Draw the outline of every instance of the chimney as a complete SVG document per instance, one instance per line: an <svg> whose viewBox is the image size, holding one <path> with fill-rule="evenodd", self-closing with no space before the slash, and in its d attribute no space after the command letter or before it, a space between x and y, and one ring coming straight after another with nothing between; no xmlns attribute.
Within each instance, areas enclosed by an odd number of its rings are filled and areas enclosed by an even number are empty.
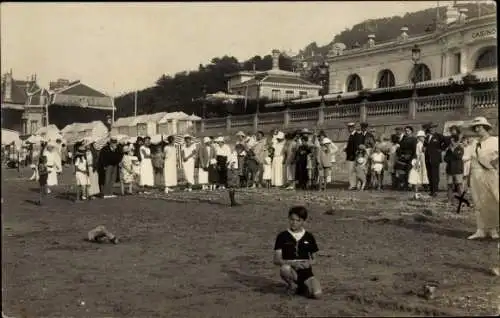
<svg viewBox="0 0 500 318"><path fill-rule="evenodd" d="M11 102L12 100L12 85L13 83L12 70L11 68L10 72L5 75L5 83L4 100L7 102Z"/></svg>
<svg viewBox="0 0 500 318"><path fill-rule="evenodd" d="M458 9L454 6L448 6L446 9L446 24L450 24L456 22L458 18L459 14Z"/></svg>
<svg viewBox="0 0 500 318"><path fill-rule="evenodd" d="M408 36L409 37L407 33L409 29L407 28L409 27L405 26L400 29L401 30L401 34L400 37L402 41L404 41L408 40Z"/></svg>
<svg viewBox="0 0 500 318"><path fill-rule="evenodd" d="M459 11L459 16L458 21L461 25L462 24L466 23L467 18L467 14L468 10L467 8L460 8Z"/></svg>
<svg viewBox="0 0 500 318"><path fill-rule="evenodd" d="M375 46L375 39L374 41L375 36L374 34L370 34L369 36L368 34L368 47L371 48Z"/></svg>
<svg viewBox="0 0 500 318"><path fill-rule="evenodd" d="M279 70L279 63L280 51L276 49L275 48L272 52L272 69L275 70Z"/></svg>

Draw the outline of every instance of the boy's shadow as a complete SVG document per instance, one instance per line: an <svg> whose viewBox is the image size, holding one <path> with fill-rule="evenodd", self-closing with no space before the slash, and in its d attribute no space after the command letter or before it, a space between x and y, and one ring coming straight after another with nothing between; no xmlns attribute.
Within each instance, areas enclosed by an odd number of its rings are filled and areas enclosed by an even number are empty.
<svg viewBox="0 0 500 318"><path fill-rule="evenodd" d="M285 284L263 277L259 276L251 275L234 270L228 269L223 269L222 272L228 275L232 280L252 289L253 291L265 294L277 294L286 295L285 290Z"/></svg>

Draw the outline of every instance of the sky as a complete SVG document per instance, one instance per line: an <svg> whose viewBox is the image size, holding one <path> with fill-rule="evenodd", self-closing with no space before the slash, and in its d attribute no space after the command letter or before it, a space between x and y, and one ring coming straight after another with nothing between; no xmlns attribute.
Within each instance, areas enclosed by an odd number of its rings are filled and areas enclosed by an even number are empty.
<svg viewBox="0 0 500 318"><path fill-rule="evenodd" d="M152 86L162 74L174 75L180 71L197 69L199 64L208 64L213 57L234 56L241 62L255 55L268 55L272 49L298 51L315 40L320 46L329 43L337 33L365 20L400 15L436 6L438 1L388 1L310 2L241 2L93 3L2 3L0 7L1 39L1 70L2 74L12 69L14 78L21 80L36 72L39 85L48 87L49 82L61 78L79 80L96 89L114 96L127 92ZM451 1L439 1L441 6Z"/></svg>

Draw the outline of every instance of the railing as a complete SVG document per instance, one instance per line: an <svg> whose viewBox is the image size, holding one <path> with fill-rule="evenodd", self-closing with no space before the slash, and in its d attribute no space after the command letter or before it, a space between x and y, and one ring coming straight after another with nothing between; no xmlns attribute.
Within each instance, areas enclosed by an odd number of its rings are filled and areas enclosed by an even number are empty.
<svg viewBox="0 0 500 318"><path fill-rule="evenodd" d="M396 99L394 100L385 101L369 102L366 104L367 110L367 115L370 116L398 115L408 114L410 99Z"/></svg>
<svg viewBox="0 0 500 318"><path fill-rule="evenodd" d="M416 97L417 108L417 112L423 112L446 111L452 111L464 107L464 93L454 93L452 94L446 94L430 96L420 97Z"/></svg>
<svg viewBox="0 0 500 318"><path fill-rule="evenodd" d="M338 119L359 118L360 114L360 105L362 104L351 104L347 105L340 105L328 107L327 106L324 110L324 120L327 121Z"/></svg>
<svg viewBox="0 0 500 318"><path fill-rule="evenodd" d="M472 94L472 105L473 109L490 108L497 107L498 103L498 89L486 89L488 90L483 90L473 91Z"/></svg>
<svg viewBox="0 0 500 318"><path fill-rule="evenodd" d="M463 112L470 116L473 109L495 108L498 104L498 89L488 89L475 91L467 90L463 92L448 94L382 101L367 101L355 104L350 104L294 110L286 110L282 112L260 113L251 115L233 116L222 118L213 118L207 119L200 123L200 132L211 130L226 130L233 128L244 130L256 130L271 126L286 128L301 122L315 122L317 126L328 125L336 122L351 121L369 121L371 117L396 116L404 116L411 120L415 120L418 113L435 112L438 117L440 112L453 113L457 111Z"/></svg>
<svg viewBox="0 0 500 318"><path fill-rule="evenodd" d="M312 121L318 121L319 117L319 113L317 107L312 109L293 110L289 111L290 118L290 122Z"/></svg>

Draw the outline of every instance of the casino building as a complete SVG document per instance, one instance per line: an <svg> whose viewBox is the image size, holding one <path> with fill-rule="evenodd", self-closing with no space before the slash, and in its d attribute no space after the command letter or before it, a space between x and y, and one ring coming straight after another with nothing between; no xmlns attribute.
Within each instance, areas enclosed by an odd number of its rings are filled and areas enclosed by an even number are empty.
<svg viewBox="0 0 500 318"><path fill-rule="evenodd" d="M430 93L419 91L424 88L445 86L451 83L459 83L464 76L470 74L475 75L480 81L497 85L497 39L496 13L469 19L465 10L451 6L447 8L445 20L432 32L410 37L408 27L402 27L400 36L392 41L377 43L376 34L370 34L365 44L360 47L346 49L346 45L342 43L333 44L327 58L329 70L328 92L324 97L326 103L346 101L357 96L362 91L373 95L390 92L393 94L407 92L401 98L409 97L415 89L424 94ZM292 103L312 106L319 103L321 97L298 99ZM418 46L419 56L415 57L411 52ZM272 103L267 106L282 106L284 103Z"/></svg>

